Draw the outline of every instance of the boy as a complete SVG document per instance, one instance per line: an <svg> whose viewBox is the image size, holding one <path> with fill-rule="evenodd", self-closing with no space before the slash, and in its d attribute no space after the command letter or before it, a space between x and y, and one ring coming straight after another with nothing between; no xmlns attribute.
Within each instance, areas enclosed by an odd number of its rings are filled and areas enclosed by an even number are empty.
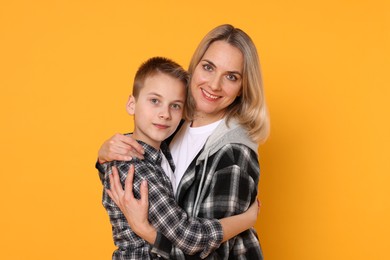
<svg viewBox="0 0 390 260"><path fill-rule="evenodd" d="M157 251L168 258L169 250L160 252L157 248L153 254L151 245L136 235L129 226L124 215L108 195L105 189L110 189L109 176L112 171L112 166L116 167L119 173L121 184L124 185L130 165L134 165L135 171L133 187L134 196L139 199L140 193L140 184L143 178L148 181L150 206L149 211L149 221L159 230L167 230L172 223L181 223L177 229L180 233L180 225L184 229L197 231L206 226L207 230L215 230L214 234L208 234L207 244L211 236L214 243L220 243L222 239L222 230L218 220L206 220L201 223L197 221L189 221L184 211L179 208L175 202L170 178L173 179L174 165L167 145L162 141L166 139L175 131L181 120L186 98L186 88L188 81L188 74L177 63L165 58L155 57L148 60L139 67L134 80L133 91L127 102L127 112L134 117L134 130L132 137L138 140L145 150L144 161L135 158L130 161L115 161L103 164L104 174L101 178L105 188L103 192L103 204L109 214L115 244L118 248L113 253L112 259L158 259ZM184 236L189 240L186 234L181 235L173 234L169 239L173 237L182 241ZM173 208L182 214L169 215L166 211Z"/></svg>

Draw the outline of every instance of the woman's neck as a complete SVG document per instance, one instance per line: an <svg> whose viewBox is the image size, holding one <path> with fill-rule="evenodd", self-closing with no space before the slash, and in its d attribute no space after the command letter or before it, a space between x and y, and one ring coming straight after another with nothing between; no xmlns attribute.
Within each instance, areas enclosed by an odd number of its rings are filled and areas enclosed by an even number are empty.
<svg viewBox="0 0 390 260"><path fill-rule="evenodd" d="M204 115L198 113L198 114L195 115L193 120L191 123L191 127L200 127L211 124L220 120L224 117L223 115L217 116L211 117L213 116L206 115L202 114Z"/></svg>

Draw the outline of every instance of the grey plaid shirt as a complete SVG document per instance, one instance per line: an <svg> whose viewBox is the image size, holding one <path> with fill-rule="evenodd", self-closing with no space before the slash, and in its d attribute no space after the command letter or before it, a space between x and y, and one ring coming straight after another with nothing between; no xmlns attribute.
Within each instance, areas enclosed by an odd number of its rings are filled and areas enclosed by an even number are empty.
<svg viewBox="0 0 390 260"><path fill-rule="evenodd" d="M222 122L209 137L203 148L189 166L181 180L176 195L178 203L190 216L202 218L222 218L239 214L245 211L256 199L260 174L260 169L257 152L258 145L249 138L245 129L233 119L228 125ZM226 260L230 259L251 260L262 260L263 256L256 230L252 228L223 243L214 251L206 255L202 253L192 257L184 254L180 248L174 247L171 253L171 259L197 259L204 258L208 260ZM155 241L163 243L165 238L161 237Z"/></svg>
<svg viewBox="0 0 390 260"><path fill-rule="evenodd" d="M250 205L255 201L257 194L259 175L260 170L257 155L254 151L242 144L226 144L214 154L201 161L194 160L187 170L181 181L177 195L179 205L191 215L201 218L222 218L239 214L247 210ZM221 244L219 248L209 254L206 259L213 260L222 259L262 260L263 257L256 230L252 228L243 232L231 239ZM171 255L173 259L194 259L186 257L179 248L173 248L175 249ZM201 203L196 205L195 201L199 195ZM206 175L202 178L202 170ZM197 187L202 186L201 190Z"/></svg>
<svg viewBox="0 0 390 260"><path fill-rule="evenodd" d="M174 198L172 187L169 179L161 167L161 155L159 151L144 143L140 142L145 150L144 160L133 159L132 161L115 161L103 164L104 173L100 176L105 189L110 187L108 175L111 173L111 168L114 164L117 167L122 185L124 185L128 170L132 163L135 168L135 172L133 186L133 191L136 198L140 197L140 186L142 179L148 180L149 194L149 221L160 233L159 237L163 237L169 240L186 254L194 254L198 252L202 252L206 254L219 246L223 238L222 227L220 223L217 219L201 219L188 217L186 212L178 206ZM150 245L134 233L129 226L124 215L103 189L103 197L102 202L108 213L112 227L113 236L115 244L118 248L113 254L113 259L158 259L160 255L168 259L172 244L156 241L156 247ZM167 146L163 143L161 147L173 170L174 168L172 158L168 150Z"/></svg>

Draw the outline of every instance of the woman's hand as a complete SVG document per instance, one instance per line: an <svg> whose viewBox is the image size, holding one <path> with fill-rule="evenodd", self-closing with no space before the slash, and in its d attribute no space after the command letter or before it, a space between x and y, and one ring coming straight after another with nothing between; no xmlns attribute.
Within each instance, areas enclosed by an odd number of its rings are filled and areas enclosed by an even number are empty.
<svg viewBox="0 0 390 260"><path fill-rule="evenodd" d="M140 159L144 159L143 155L144 153L143 147L135 140L131 137L120 134L116 134L104 142L100 148L98 154L98 161L102 164L106 162L115 160L124 161L130 161L134 156Z"/></svg>
<svg viewBox="0 0 390 260"><path fill-rule="evenodd" d="M140 200L135 199L133 193L134 166L131 165L128 172L128 175L125 182L125 189L123 190L118 173L116 167L112 167L112 174L109 176L110 180L110 190L105 190L110 197L120 209L125 216L131 229L139 236L151 244L153 244L156 238L157 233L153 226L149 223L148 218L148 210L149 206L148 195L148 189L146 180L141 181L140 193L141 197Z"/></svg>

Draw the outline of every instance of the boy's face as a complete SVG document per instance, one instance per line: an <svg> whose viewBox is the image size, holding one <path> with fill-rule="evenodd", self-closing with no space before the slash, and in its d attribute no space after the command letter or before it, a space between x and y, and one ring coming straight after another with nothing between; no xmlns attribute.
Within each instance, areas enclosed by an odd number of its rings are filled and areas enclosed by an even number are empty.
<svg viewBox="0 0 390 260"><path fill-rule="evenodd" d="M137 99L130 95L127 105L127 110L129 114L134 115L134 120L135 128L133 133L133 137L138 140L140 140L158 149L160 148L160 143L172 134L176 129L182 117L183 110L186 97L186 87L181 81L171 76L162 73L158 73L150 77L147 77Z"/></svg>

